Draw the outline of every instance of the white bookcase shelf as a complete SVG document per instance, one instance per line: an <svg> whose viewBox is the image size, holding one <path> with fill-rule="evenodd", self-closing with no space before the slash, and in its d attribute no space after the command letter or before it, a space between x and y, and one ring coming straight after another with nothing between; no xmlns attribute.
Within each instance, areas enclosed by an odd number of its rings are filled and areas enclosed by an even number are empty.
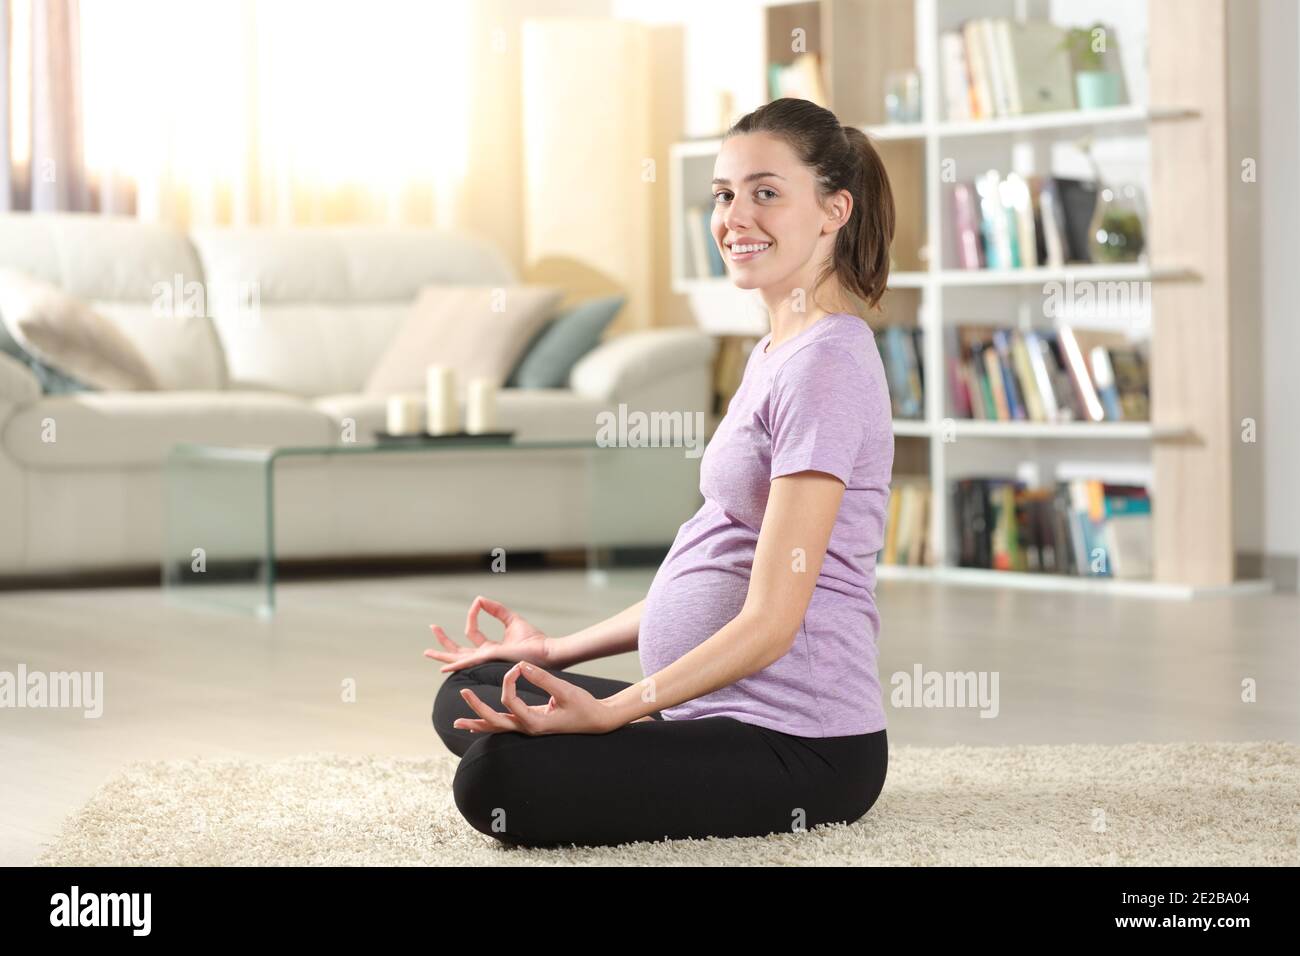
<svg viewBox="0 0 1300 956"><path fill-rule="evenodd" d="M953 419L952 432L957 437L981 437L1003 439L1049 439L1091 441L1122 440L1135 441L1172 440L1189 437L1191 430L1185 426L1167 425L1157 426L1147 422L1078 422L1056 423L1024 421L1007 422L987 420Z"/></svg>
<svg viewBox="0 0 1300 956"><path fill-rule="evenodd" d="M934 429L931 423L925 420L909 419L897 419L893 420L893 429L895 436L910 437L927 437L931 435Z"/></svg>
<svg viewBox="0 0 1300 956"><path fill-rule="evenodd" d="M938 284L946 286L996 286L1041 285L1051 282L1114 282L1118 281L1141 282L1182 280L1195 278L1195 274L1189 269L1171 266L1152 267L1144 263L1105 265L1074 264L1059 268L983 269L950 269L938 271L933 280Z"/></svg>
<svg viewBox="0 0 1300 956"><path fill-rule="evenodd" d="M1180 107L1151 107L1139 105L1127 105L1114 107L1041 113L968 121L942 121L934 123L880 124L863 127L864 131L876 140L920 140L930 136L944 138L1035 133L1045 133L1071 135L1083 132L1125 127L1140 128L1146 123L1190 118L1196 115L1196 110Z"/></svg>
<svg viewBox="0 0 1300 956"><path fill-rule="evenodd" d="M948 566L925 567L881 564L876 568L878 581L916 581L960 586L1035 591L1053 591L1181 600L1205 597L1242 596L1267 593L1273 589L1269 581L1238 581L1225 585L1196 585L1105 577L1089 577L1004 571Z"/></svg>
<svg viewBox="0 0 1300 956"><path fill-rule="evenodd" d="M1040 439L1075 441L1171 441L1189 438L1195 433L1188 426L1166 425L1157 426L1147 422L1070 422L1058 423L1023 421L1006 422L978 419L946 418L939 422L916 419L894 419L894 435L904 437L928 437L946 430L955 438L984 438L1005 440Z"/></svg>
<svg viewBox="0 0 1300 956"><path fill-rule="evenodd" d="M958 269L890 272L889 287L893 289L923 289L931 285L955 287L984 286L1039 286L1051 282L1139 282L1193 280L1197 277L1191 269L1175 266L1152 267L1143 263L1106 265L1074 264L1059 268L987 269ZM674 290L683 294L731 287L730 278L713 276L698 278L674 278Z"/></svg>

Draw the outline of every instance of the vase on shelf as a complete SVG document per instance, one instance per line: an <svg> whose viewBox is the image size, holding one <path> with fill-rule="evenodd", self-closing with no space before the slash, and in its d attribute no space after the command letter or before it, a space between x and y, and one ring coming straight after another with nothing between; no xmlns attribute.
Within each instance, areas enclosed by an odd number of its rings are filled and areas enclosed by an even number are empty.
<svg viewBox="0 0 1300 956"><path fill-rule="evenodd" d="M1100 109L1120 105L1120 74L1111 71L1091 70L1077 72L1075 76L1076 97L1078 108L1082 110Z"/></svg>
<svg viewBox="0 0 1300 956"><path fill-rule="evenodd" d="M886 78L885 108L887 124L914 124L920 122L922 109L921 101L920 76L916 70L889 71Z"/></svg>
<svg viewBox="0 0 1300 956"><path fill-rule="evenodd" d="M1114 67L1118 65L1114 49L1107 46L1107 38L1111 32L1102 22L1096 22L1089 27L1076 27L1066 30L1060 47L1068 51L1074 72L1074 83L1077 108L1081 110L1100 109L1120 105L1123 86L1120 73Z"/></svg>
<svg viewBox="0 0 1300 956"><path fill-rule="evenodd" d="M1101 185L1089 227L1089 241L1092 262L1117 263L1136 262L1140 259L1145 248L1144 211L1141 192L1132 182L1115 186Z"/></svg>

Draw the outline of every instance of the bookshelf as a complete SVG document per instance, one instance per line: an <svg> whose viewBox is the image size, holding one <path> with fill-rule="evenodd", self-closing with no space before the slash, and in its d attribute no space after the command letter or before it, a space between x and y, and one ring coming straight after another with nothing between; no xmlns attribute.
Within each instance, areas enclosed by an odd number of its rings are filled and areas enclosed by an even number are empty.
<svg viewBox="0 0 1300 956"><path fill-rule="evenodd" d="M971 585L1178 598L1267 591L1268 583L1237 580L1234 560L1229 302L1234 300L1230 224L1222 195L1232 167L1227 107L1226 0L1150 0L1134 5L1144 17L1148 68L1130 89L1131 104L960 121L945 119L938 37L970 17L1042 18L1060 22L1066 0L824 0L770 7L763 11L767 62L780 62L790 29L805 28L807 49L821 56L830 109L869 134L890 170L899 220L884 314L869 318L877 333L890 323L922 328L924 418L895 421L896 480L923 479L930 487L926 566L877 565L880 579L929 580ZM1120 319L1146 340L1150 357L1151 421L1059 422L999 421L953 418L946 358L948 328L966 322L1052 329L1039 298L1048 283L1129 282L1150 290L1143 316ZM1058 268L960 269L950 258L951 223L941 164L954 161L967 172L991 168L1053 173L1055 157L1083 135L1118 150L1119 162L1142 166L1149 254L1137 263L1068 263ZM1153 573L1148 580L957 567L951 493L956 479L980 474L1035 475L1046 484L1087 472L1114 481L1135 481L1151 488ZM688 207L712 204L709 182L721 139L697 138L670 147L673 291L685 295L700 326L715 335L755 339L768 331L766 311L755 293L735 289L725 277L695 277L686 239ZM921 74L921 121L890 126L884 122L885 73L910 67ZM1069 26L1092 22L1090 5L1077 4ZM1186 199L1208 195L1209 205Z"/></svg>

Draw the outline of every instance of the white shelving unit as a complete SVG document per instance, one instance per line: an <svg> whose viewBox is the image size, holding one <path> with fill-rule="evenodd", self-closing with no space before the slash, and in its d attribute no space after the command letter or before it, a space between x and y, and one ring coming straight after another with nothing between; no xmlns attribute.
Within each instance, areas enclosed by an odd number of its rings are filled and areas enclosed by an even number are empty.
<svg viewBox="0 0 1300 956"><path fill-rule="evenodd" d="M1138 580L1130 580L1000 571L949 566L920 567L881 564L877 566L877 580L882 581L918 581L990 588L1008 588L1018 590L1101 594L1147 598L1183 600L1201 597L1234 596L1269 593L1273 588L1270 581L1241 581L1225 586L1201 586Z"/></svg>
<svg viewBox="0 0 1300 956"><path fill-rule="evenodd" d="M932 286L1040 286L1050 282L1157 281L1191 280L1197 277L1192 270L1178 267L1152 267L1142 263L1105 265L1079 263L1059 268L982 269L936 269L928 271L900 271L891 273L889 285L893 289L922 289ZM684 294L704 290L733 288L727 277L674 278L674 291Z"/></svg>
<svg viewBox="0 0 1300 956"><path fill-rule="evenodd" d="M916 186L924 212L922 267L891 272L890 289L916 300L915 321L924 331L925 419L894 422L895 435L905 442L926 442L930 488L929 545L932 567L878 566L883 580L929 580L957 584L1183 598L1204 594L1251 593L1267 588L1267 582L1196 584L993 571L952 566L949 503L952 481L961 476L955 448L975 448L978 464L998 459L1001 472L1011 476L1027 458L1034 470L1045 460L1047 481L1064 455L1116 464L1120 472L1152 470L1157 443L1196 441L1196 429L1182 422L1033 423L950 418L944 329L963 319L1010 326L1051 325L1051 320L1035 319L1027 301L1049 283L1095 282L1176 283L1201 281L1198 270L1163 257L1158 264L1071 264L1056 269L966 270L946 267L949 223L941 162L967 148L980 172L994 165L986 160L1003 149L1009 158L1000 171L1009 171L1012 148L1034 156L1035 173L1051 173L1051 147L1089 132L1097 141L1109 136L1148 139L1154 125L1197 120L1198 109L1182 103L1135 104L1103 109L1045 113L969 122L943 121L938 64L939 34L967 16L1024 15L1049 8L1032 0L980 3L978 11L951 0L914 0L911 28L915 41L915 65L921 75L923 122L905 125L868 124L861 127L879 145L888 166L892 149L902 146L909 161L924 152L924 174L918 187L914 170L899 168L905 188ZM761 336L768 331L766 311L754 293L733 289L728 278L689 278L683 215L686 205L711 202L709 182L721 139L696 139L671 147L673 289L689 297L701 326L715 334ZM827 38L828 25L863 25L865 16L899 17L899 4L892 0L890 10L850 1L842 11L833 0L822 0L822 44L831 52L854 49L853 42ZM1002 295L1009 304L997 319L964 315L960 297ZM838 64L827 67L842 89L870 85L871 77L859 84ZM965 474L988 474L992 468L972 466ZM1154 490L1154 508L1161 508L1160 492ZM971 164L958 179L971 180ZM1090 325L1072 316L1069 325ZM808 4L798 11L808 17Z"/></svg>
<svg viewBox="0 0 1300 956"><path fill-rule="evenodd" d="M1191 108L1126 105L1082 111L1048 112L973 121L870 125L862 128L874 139L895 141L926 138L931 135L943 138L998 135L1052 131L1059 133L1075 133L1085 131L1101 131L1110 128L1138 127L1153 121L1187 118L1196 114Z"/></svg>

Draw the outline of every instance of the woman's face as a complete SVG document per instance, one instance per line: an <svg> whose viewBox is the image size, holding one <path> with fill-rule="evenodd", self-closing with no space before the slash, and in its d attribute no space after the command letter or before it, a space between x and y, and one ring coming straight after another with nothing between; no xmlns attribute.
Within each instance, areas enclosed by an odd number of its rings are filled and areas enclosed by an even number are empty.
<svg viewBox="0 0 1300 956"><path fill-rule="evenodd" d="M853 199L845 189L828 198L824 208L818 201L813 171L801 163L784 141L766 132L735 135L725 140L715 163L711 229L734 285L744 289L766 289L782 297L798 289L811 290L819 270L832 254L837 228L848 220ZM754 251L741 251L752 246L761 247Z"/></svg>

